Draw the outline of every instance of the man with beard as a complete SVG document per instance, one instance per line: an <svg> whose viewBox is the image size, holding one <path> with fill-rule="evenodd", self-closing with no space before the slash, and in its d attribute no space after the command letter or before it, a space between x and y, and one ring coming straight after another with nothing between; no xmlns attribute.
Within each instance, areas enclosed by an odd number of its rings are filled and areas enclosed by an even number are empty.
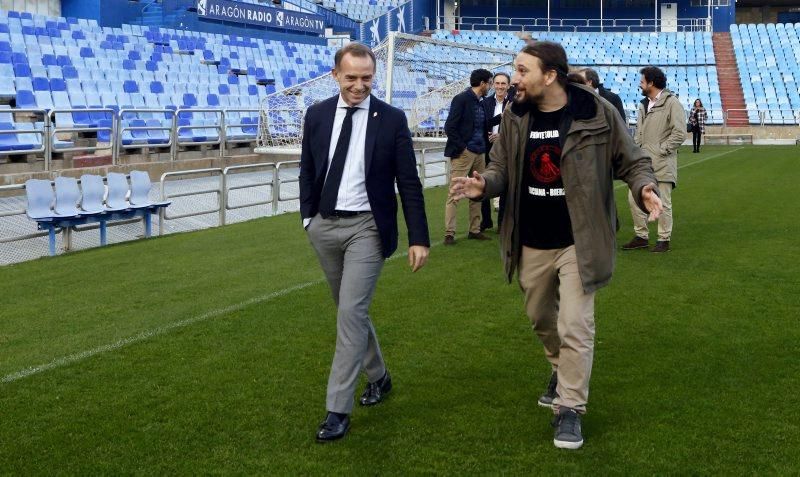
<svg viewBox="0 0 800 477"><path fill-rule="evenodd" d="M654 171L658 182L659 194L663 203L664 212L658 220L658 236L656 244L651 251L655 253L669 252L673 221L671 194L677 183L677 159L678 149L686 137L686 116L685 111L678 98L666 88L666 76L662 70L654 66L649 66L641 69L640 89L644 97L639 106L637 116L637 124L634 140L651 158ZM646 215L637 208L634 198L629 195L628 200L634 224L635 237L621 247L624 250L645 249L649 247L649 234Z"/></svg>
<svg viewBox="0 0 800 477"><path fill-rule="evenodd" d="M506 207L500 236L507 280L511 281L516 270L524 294L526 311L552 369L550 384L538 403L554 409L554 445L559 448L576 449L582 446L581 415L586 412L594 346L594 298L596 291L610 282L614 266L615 240L615 209L612 177L616 175L627 183L639 207L655 220L662 208L649 158L633 142L616 109L585 86L567 82L568 64L564 49L557 43L540 41L527 44L516 57L512 82L516 88L515 100L501 122L502 136L493 144L490 163L484 174L453 178L451 192L454 197L480 200L506 192Z"/></svg>

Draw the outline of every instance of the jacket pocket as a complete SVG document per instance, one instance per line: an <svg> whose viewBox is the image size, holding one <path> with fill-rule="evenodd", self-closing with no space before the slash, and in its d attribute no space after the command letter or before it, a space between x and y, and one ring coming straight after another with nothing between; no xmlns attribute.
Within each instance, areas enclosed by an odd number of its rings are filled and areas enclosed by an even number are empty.
<svg viewBox="0 0 800 477"><path fill-rule="evenodd" d="M598 148L607 144L609 140L608 136L605 134L594 134L592 135L585 135L579 138L574 148L576 152L580 151L581 153L585 153L586 148L593 147Z"/></svg>

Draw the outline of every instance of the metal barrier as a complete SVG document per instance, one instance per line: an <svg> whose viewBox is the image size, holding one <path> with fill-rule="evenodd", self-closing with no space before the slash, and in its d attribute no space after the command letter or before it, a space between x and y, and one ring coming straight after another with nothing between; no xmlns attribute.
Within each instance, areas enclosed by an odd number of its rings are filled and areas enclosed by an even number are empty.
<svg viewBox="0 0 800 477"><path fill-rule="evenodd" d="M260 164L256 164L232 166L227 167L222 171L223 177L223 188L225 200L225 210L231 210L261 205L266 205L274 203L276 199L276 194L277 168L275 164L269 163L264 163ZM269 200L250 202L238 205L231 205L229 193L234 190L241 190L251 188L271 186L271 196ZM233 170L239 172L253 170L255 169L265 169L272 172L272 176L271 180L264 182L259 182L236 186L230 186L228 177ZM273 204L273 212L276 210Z"/></svg>
<svg viewBox="0 0 800 477"><path fill-rule="evenodd" d="M184 146L213 145L219 145L219 157L224 157L225 129L225 114L222 109L206 108L178 108L173 119L173 128L174 140L172 149L171 158L173 161L178 159L179 147ZM220 120L217 124L211 125L177 125L181 113L213 113L219 116ZM216 139L203 141L181 141L180 134L181 130L195 130L198 129L215 129L218 134Z"/></svg>
<svg viewBox="0 0 800 477"><path fill-rule="evenodd" d="M41 129L34 128L30 130L20 130L16 129L4 130L0 130L0 135L38 134L41 139L39 148L4 151L0 151L0 156L5 156L21 154L42 153L45 161L45 170L50 170L49 165L48 152L49 148L47 143L48 133L50 126L50 121L47 110L31 108L33 109L12 109L2 110L2 112L9 113L31 113L43 116L43 125Z"/></svg>
<svg viewBox="0 0 800 477"><path fill-rule="evenodd" d="M258 124L242 124L240 118L238 123L230 123L230 121L226 121L225 126L225 141L232 144L253 142L256 141L257 132L251 137L243 137L239 138L231 137L229 133L229 128L236 127L241 128L245 126L258 128ZM256 117L260 114L260 109L246 108L226 108L224 111L226 119L230 117L230 113L234 112L239 113L241 112L254 113Z"/></svg>
<svg viewBox="0 0 800 477"><path fill-rule="evenodd" d="M90 152L107 149L111 150L112 159L112 163L116 165L115 144L115 110L110 108L85 108L81 109L54 109L49 111L47 116L50 124L52 126L48 133L47 149L45 163L45 167L49 172L53 154L56 134L61 133L90 132L109 131L111 142L108 146L91 146L60 148L55 152ZM106 113L111 115L111 127L103 126L84 126L58 127L56 120L56 114L93 113Z"/></svg>
<svg viewBox="0 0 800 477"><path fill-rule="evenodd" d="M277 214L279 210L279 205L281 201L297 200L300 198L299 193L295 196L291 196L287 197L282 194L281 185L287 183L299 183L299 176L295 179L290 179L282 180L280 177L281 170L287 168L299 168L300 164L300 160L294 160L290 161L284 161L276 164L274 193L273 210L273 214Z"/></svg>
<svg viewBox="0 0 800 477"><path fill-rule="evenodd" d="M114 163L116 164L121 149L137 149L149 147L168 147L171 149L174 141L175 111L171 109L145 108L132 108L130 109L121 109L116 119L117 124L116 129L117 132L115 136L117 147L115 151L115 158ZM162 126L123 126L124 117L128 115L135 115L137 116L141 113L161 113L171 115L171 119L172 123L170 127ZM168 139L166 143L160 143L152 144L148 143L131 144L125 145L123 141L123 136L126 131L137 131L139 130L147 131L154 130L163 130L168 132Z"/></svg>
<svg viewBox="0 0 800 477"><path fill-rule="evenodd" d="M445 177L445 184L450 173L450 160L445 157L441 160L429 161L431 162L426 161L426 154L428 153L444 151L444 146L437 146L435 147L418 149L414 150L420 154L420 162L418 165L420 180L423 187L426 187L426 180L430 178ZM438 164L443 162L444 166L444 172L440 174L427 175L426 166L431 165Z"/></svg>
<svg viewBox="0 0 800 477"><path fill-rule="evenodd" d="M159 215L159 235L163 235L166 221L219 212L219 225L225 225L225 205L224 182L223 170L220 168L206 168L193 170L170 172L162 174L160 181L160 186L161 200L164 201L174 198L185 197L202 194L216 193L218 200L218 207L211 209L195 211L182 214L170 215L165 208L161 209ZM219 173L219 184L217 188L207 189L203 189L196 191L167 194L165 186L167 177L190 176L196 176L201 175L206 176Z"/></svg>

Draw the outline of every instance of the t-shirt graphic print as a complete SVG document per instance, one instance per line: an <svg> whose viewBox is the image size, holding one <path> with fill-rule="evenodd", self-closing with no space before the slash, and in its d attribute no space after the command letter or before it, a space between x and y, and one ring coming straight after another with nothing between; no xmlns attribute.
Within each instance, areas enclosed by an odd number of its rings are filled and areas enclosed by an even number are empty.
<svg viewBox="0 0 800 477"><path fill-rule="evenodd" d="M558 126L564 111L564 109L547 113L535 111L531 124L531 129L526 149L527 162L524 169L520 216L522 245L539 249L550 249L563 248L573 244L571 226L561 172L561 146Z"/></svg>

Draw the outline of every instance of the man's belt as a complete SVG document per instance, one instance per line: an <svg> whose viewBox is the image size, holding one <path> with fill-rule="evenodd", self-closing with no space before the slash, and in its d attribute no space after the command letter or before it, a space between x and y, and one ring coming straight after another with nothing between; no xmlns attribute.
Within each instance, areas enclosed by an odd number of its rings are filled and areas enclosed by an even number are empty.
<svg viewBox="0 0 800 477"><path fill-rule="evenodd" d="M345 218L354 217L363 214L370 213L370 210L360 211L334 210L330 215L330 217L334 217Z"/></svg>

